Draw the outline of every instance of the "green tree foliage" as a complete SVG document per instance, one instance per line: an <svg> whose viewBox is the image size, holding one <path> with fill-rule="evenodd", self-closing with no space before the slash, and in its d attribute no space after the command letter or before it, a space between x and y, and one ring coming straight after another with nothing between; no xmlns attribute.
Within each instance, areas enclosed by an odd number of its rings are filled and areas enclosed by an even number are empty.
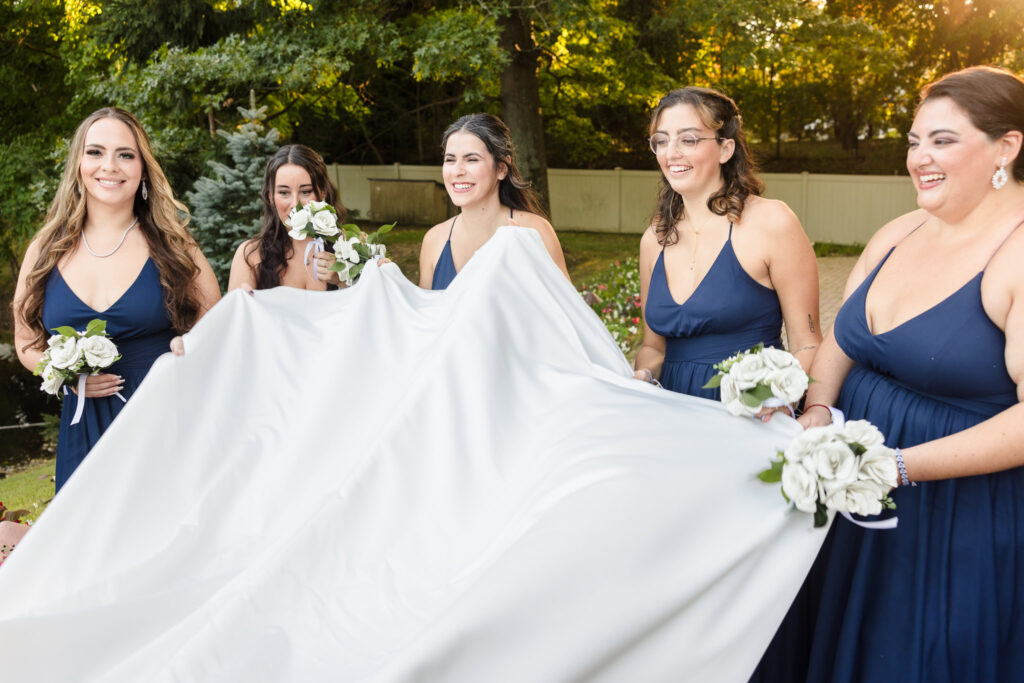
<svg viewBox="0 0 1024 683"><path fill-rule="evenodd" d="M222 289L226 289L233 255L239 244L256 234L261 228L262 204L260 195L263 176L267 163L278 147L279 133L274 127L267 131L262 119L266 114L266 106L252 110L239 107L239 112L245 120L235 131L217 130L218 135L224 138L229 163L213 160L207 161L213 175L197 179L193 190L186 193L187 201L192 208L193 232L201 248L214 270Z"/></svg>

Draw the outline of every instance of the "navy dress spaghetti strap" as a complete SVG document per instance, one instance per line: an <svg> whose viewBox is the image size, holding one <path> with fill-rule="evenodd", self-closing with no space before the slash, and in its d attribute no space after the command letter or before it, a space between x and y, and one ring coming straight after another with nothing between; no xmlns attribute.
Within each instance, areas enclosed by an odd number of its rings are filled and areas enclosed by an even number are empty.
<svg viewBox="0 0 1024 683"><path fill-rule="evenodd" d="M51 272L47 282L42 316L44 325L48 330L61 326L69 326L83 331L89 321L96 318L106 320L106 330L118 348L121 357L106 372L124 377L124 386L119 392L128 400L138 387L156 358L169 350L169 344L174 335L164 304L158 269L152 259L147 259L135 281L113 305L101 313L89 307L70 289L56 266ZM60 489L120 412L125 404L115 396L86 399L80 423L70 425L78 398L69 393L63 401L57 451L56 490Z"/></svg>
<svg viewBox="0 0 1024 683"><path fill-rule="evenodd" d="M869 531L837 518L824 551L828 554L810 654L809 681L880 681L960 683L1024 681L1024 466L1002 472L929 482L893 491L899 523L895 530ZM835 340L855 364L843 384L838 404L849 419L867 419L882 431L889 446L909 447L965 430L1017 403L1017 391L1004 363L1005 335L985 314L980 293L984 270L940 303L891 330L877 335L869 330L865 307L866 295L892 249L842 306L834 325Z"/></svg>
<svg viewBox="0 0 1024 683"><path fill-rule="evenodd" d="M447 288L454 279L457 274L454 263L451 244L451 238L458 215L453 220L446 243L434 267L431 286L431 290L442 290ZM510 209L510 220L514 218L514 209Z"/></svg>
<svg viewBox="0 0 1024 683"><path fill-rule="evenodd" d="M674 300L668 286L663 249L653 268L645 312L647 325L655 332L666 339L666 351L660 379L662 387L681 393L718 400L721 390L701 388L715 373L713 365L740 351L746 350L760 343L781 348L782 313L777 293L754 280L738 262L731 242L732 224L730 225L728 238L708 272L687 300L681 305Z"/></svg>
<svg viewBox="0 0 1024 683"><path fill-rule="evenodd" d="M453 218L448 238L436 263L433 272L431 290L442 290L447 288L457 275L452 254L451 237L458 216Z"/></svg>

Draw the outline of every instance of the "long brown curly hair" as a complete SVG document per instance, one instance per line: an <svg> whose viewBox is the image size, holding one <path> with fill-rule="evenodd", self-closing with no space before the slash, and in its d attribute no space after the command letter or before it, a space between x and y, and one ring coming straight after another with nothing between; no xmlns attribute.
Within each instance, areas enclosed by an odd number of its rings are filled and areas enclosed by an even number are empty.
<svg viewBox="0 0 1024 683"><path fill-rule="evenodd" d="M346 219L346 211L340 201L337 189L331 180L324 160L315 150L300 144L290 144L280 147L270 160L265 171L261 192L263 209L261 230L254 241L246 249L244 256L247 266L254 268L249 258L258 251L260 259L254 269L256 276L256 289L268 289L278 286L287 266L287 260L294 253L293 240L278 214L274 199L277 172L283 166L289 164L298 165L309 173L316 198L335 207L339 225ZM328 242L326 249L333 252L333 246Z"/></svg>
<svg viewBox="0 0 1024 683"><path fill-rule="evenodd" d="M109 106L93 112L80 123L71 142L61 182L48 210L43 226L34 238L38 248L38 255L27 277L24 296L15 305L31 333L31 340L24 348L43 348L49 335L43 323L42 315L47 281L52 271L63 257L78 247L86 217L86 193L80 171L87 132L96 120L111 118L126 124L132 131L143 162L142 178L148 184L148 199L142 199L141 188L136 191L133 208L140 230L148 243L150 255L159 272L165 309L175 331L180 334L188 330L196 321L201 309L195 282L199 271L192 254L198 248L187 227L190 219L187 207L175 198L167 180L154 156L149 138L139 121L130 112Z"/></svg>
<svg viewBox="0 0 1024 683"><path fill-rule="evenodd" d="M719 144L726 139L734 140L734 152L730 159L720 166L724 185L708 199L707 205L711 213L739 222L747 198L751 195L760 196L763 191L763 184L756 172L756 167L742 128L742 120L737 106L731 98L713 89L692 86L673 90L664 96L652 112L649 134L655 133L662 111L681 104L692 105L704 125L715 131ZM667 246L678 242L677 224L683 219L685 210L683 198L675 192L663 175L660 182L656 210L651 220L656 230L659 244Z"/></svg>

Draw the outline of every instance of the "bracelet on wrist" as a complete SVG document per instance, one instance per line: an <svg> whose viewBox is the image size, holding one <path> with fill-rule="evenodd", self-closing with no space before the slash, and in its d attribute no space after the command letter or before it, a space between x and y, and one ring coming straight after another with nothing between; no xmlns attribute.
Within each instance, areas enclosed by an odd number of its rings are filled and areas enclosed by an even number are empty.
<svg viewBox="0 0 1024 683"><path fill-rule="evenodd" d="M814 403L804 407L804 415L810 409L816 407L820 407L825 409L829 412L831 423L841 427L845 424L845 417L843 411L828 405L819 403Z"/></svg>
<svg viewBox="0 0 1024 683"><path fill-rule="evenodd" d="M910 480L904 461L903 455L900 448L894 448L894 454L899 474L900 484L902 486L908 486L916 487L917 483Z"/></svg>

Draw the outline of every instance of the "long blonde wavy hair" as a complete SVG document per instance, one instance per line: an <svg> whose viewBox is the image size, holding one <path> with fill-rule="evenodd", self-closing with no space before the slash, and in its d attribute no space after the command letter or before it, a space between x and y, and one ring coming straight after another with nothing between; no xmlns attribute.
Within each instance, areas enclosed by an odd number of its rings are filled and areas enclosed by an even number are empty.
<svg viewBox="0 0 1024 683"><path fill-rule="evenodd" d="M49 335L42 318L46 285L51 272L65 255L77 248L86 218L86 193L80 170L88 129L99 119L110 118L123 122L131 129L143 161L142 178L148 183L148 199L143 199L140 190L136 191L133 209L160 277L165 308L174 329L179 334L188 330L195 322L201 309L195 282L199 269L193 257L196 244L188 230L190 216L186 206L176 199L162 170L154 157L148 135L133 115L119 108L109 107L97 110L84 119L78 127L71 142L61 182L48 210L43 226L34 238L38 248L38 255L27 277L24 296L16 305L21 317L31 332L31 340L25 348L43 348Z"/></svg>

